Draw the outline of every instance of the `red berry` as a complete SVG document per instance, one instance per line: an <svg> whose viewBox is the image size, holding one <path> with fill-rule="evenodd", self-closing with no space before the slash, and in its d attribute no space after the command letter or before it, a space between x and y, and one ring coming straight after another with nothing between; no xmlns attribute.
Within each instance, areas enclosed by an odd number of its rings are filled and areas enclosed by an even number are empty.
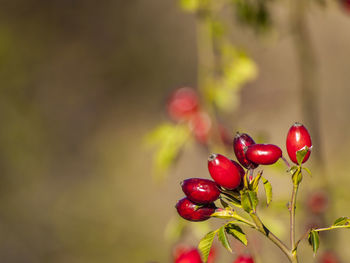
<svg viewBox="0 0 350 263"><path fill-rule="evenodd" d="M242 255L237 258L236 259L234 262L235 263L254 263L254 261L252 257L247 255Z"/></svg>
<svg viewBox="0 0 350 263"><path fill-rule="evenodd" d="M328 198L325 192L319 191L317 192L315 192L310 195L307 201L307 204L308 210L315 214L319 214L323 213L327 210L328 206Z"/></svg>
<svg viewBox="0 0 350 263"><path fill-rule="evenodd" d="M241 177L242 178L244 177L245 173L245 172L241 165L235 161L233 160L230 161L235 165L238 170Z"/></svg>
<svg viewBox="0 0 350 263"><path fill-rule="evenodd" d="M244 133L241 134L237 132L237 133L234 138L233 145L234 152L236 156L237 159L241 165L248 169L254 169L259 165L254 163L253 163L249 160L246 157L246 155L244 149L249 146L255 144L255 142L248 134Z"/></svg>
<svg viewBox="0 0 350 263"><path fill-rule="evenodd" d="M287 151L290 158L295 164L298 164L296 156L296 152L300 150L305 146L310 147L312 146L311 138L309 133L307 129L301 124L299 123L295 123L289 130L287 135L286 144ZM304 164L308 159L310 155L310 150L306 155L303 161Z"/></svg>
<svg viewBox="0 0 350 263"><path fill-rule="evenodd" d="M193 249L186 251L182 253L175 259L175 263L202 263L201 257L197 249L195 248L193 248Z"/></svg>
<svg viewBox="0 0 350 263"><path fill-rule="evenodd" d="M193 202L200 204L206 204L211 203L218 199L220 192L215 182L207 179L195 178L191 178L183 181L181 184L183 192L186 194L187 198L191 200Z"/></svg>
<svg viewBox="0 0 350 263"><path fill-rule="evenodd" d="M197 111L199 107L199 99L197 94L195 90L191 88L187 87L183 87L176 90L171 94L167 102L167 110L170 117L176 121L178 121L187 119Z"/></svg>
<svg viewBox="0 0 350 263"><path fill-rule="evenodd" d="M208 114L204 112L197 112L192 115L189 121L189 126L194 136L198 142L203 144L207 144L212 124L211 120Z"/></svg>
<svg viewBox="0 0 350 263"><path fill-rule="evenodd" d="M176 206L175 206L180 216L187 220L192 221L204 221L208 219L209 219L211 214L214 213L216 207L213 203L205 205L201 205L199 206L191 201L187 198L185 197L177 202Z"/></svg>
<svg viewBox="0 0 350 263"><path fill-rule="evenodd" d="M240 185L241 179L241 172L237 167L231 160L224 156L219 154L211 154L208 159L208 165L209 173L216 183L223 187L231 190L236 188Z"/></svg>
<svg viewBox="0 0 350 263"><path fill-rule="evenodd" d="M340 261L338 257L332 252L330 251L326 251L328 252L324 252L319 261L319 263L340 263Z"/></svg>
<svg viewBox="0 0 350 263"><path fill-rule="evenodd" d="M278 161L278 160L282 155L282 151L278 146L271 144L256 144L249 146L246 150L246 155L247 159L255 163L265 165L269 165L274 163Z"/></svg>

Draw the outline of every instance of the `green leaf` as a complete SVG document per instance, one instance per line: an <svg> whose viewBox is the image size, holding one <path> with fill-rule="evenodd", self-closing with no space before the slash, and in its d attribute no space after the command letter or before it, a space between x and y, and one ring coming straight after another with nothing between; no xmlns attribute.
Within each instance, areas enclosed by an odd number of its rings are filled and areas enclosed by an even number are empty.
<svg viewBox="0 0 350 263"><path fill-rule="evenodd" d="M247 173L249 172L247 171L244 176L243 179L244 184L244 188L247 189L249 188L248 175Z"/></svg>
<svg viewBox="0 0 350 263"><path fill-rule="evenodd" d="M304 146L304 147L296 152L296 156L298 164L300 165L302 164L304 159L305 159L305 157L310 150L310 148L306 146Z"/></svg>
<svg viewBox="0 0 350 263"><path fill-rule="evenodd" d="M317 231L311 230L308 237L309 244L311 245L314 253L315 256L316 254L316 253L319 247L319 235Z"/></svg>
<svg viewBox="0 0 350 263"><path fill-rule="evenodd" d="M249 197L251 201L253 210L255 210L258 204L258 200L257 193L253 191L248 191Z"/></svg>
<svg viewBox="0 0 350 263"><path fill-rule="evenodd" d="M257 191L258 187L258 185L262 176L263 172L264 171L260 171L257 175L252 181L249 186L250 189L254 191Z"/></svg>
<svg viewBox="0 0 350 263"><path fill-rule="evenodd" d="M341 217L336 220L335 221L333 224L333 226L342 226L349 225L350 223L350 218L346 217Z"/></svg>
<svg viewBox="0 0 350 263"><path fill-rule="evenodd" d="M242 191L241 198L241 204L243 209L248 213L250 213L252 210L252 206L248 193L246 191Z"/></svg>
<svg viewBox="0 0 350 263"><path fill-rule="evenodd" d="M240 200L236 199L237 198L232 197L229 199L225 197L222 199L225 199L225 201L234 206L239 207L237 208L242 208L242 206Z"/></svg>
<svg viewBox="0 0 350 263"><path fill-rule="evenodd" d="M211 213L211 217L213 217L225 219L232 218L236 215L235 211L234 211L228 207L229 208L223 209L217 209L212 215Z"/></svg>
<svg viewBox="0 0 350 263"><path fill-rule="evenodd" d="M246 190L241 192L241 203L244 210L249 213L250 212L255 210L258 204L258 200L257 193L254 191Z"/></svg>
<svg viewBox="0 0 350 263"><path fill-rule="evenodd" d="M307 168L306 167L302 167L302 169L306 171L309 175L312 175L311 171Z"/></svg>
<svg viewBox="0 0 350 263"><path fill-rule="evenodd" d="M155 148L155 152L153 156L153 164L155 172L155 179L162 179L163 175L175 161L179 154L182 149L189 138L189 128L185 125L177 125L169 123L161 125L157 127L152 131L146 135L145 140L146 145Z"/></svg>
<svg viewBox="0 0 350 263"><path fill-rule="evenodd" d="M221 204L224 208L228 208L229 206L230 205L226 202L225 201L223 198L220 198L220 202Z"/></svg>
<svg viewBox="0 0 350 263"><path fill-rule="evenodd" d="M246 236L242 229L238 226L232 223L228 223L225 228L226 232L231 235L238 240L243 243L246 247L248 242Z"/></svg>
<svg viewBox="0 0 350 263"><path fill-rule="evenodd" d="M293 173L292 178L294 186L295 185L299 185L302 180L303 176L302 178L302 173L300 169L298 169Z"/></svg>
<svg viewBox="0 0 350 263"><path fill-rule="evenodd" d="M198 246L199 251L200 251L202 256L202 260L206 263L210 252L213 241L218 230L216 230L208 233L202 238Z"/></svg>
<svg viewBox="0 0 350 263"><path fill-rule="evenodd" d="M226 234L225 230L225 226L223 226L219 229L218 234L218 238L219 240L222 244L228 251L232 253L232 249L231 248L228 240Z"/></svg>
<svg viewBox="0 0 350 263"><path fill-rule="evenodd" d="M272 187L269 181L263 177L262 178L263 182L266 195L267 201L267 205L269 205L272 200Z"/></svg>

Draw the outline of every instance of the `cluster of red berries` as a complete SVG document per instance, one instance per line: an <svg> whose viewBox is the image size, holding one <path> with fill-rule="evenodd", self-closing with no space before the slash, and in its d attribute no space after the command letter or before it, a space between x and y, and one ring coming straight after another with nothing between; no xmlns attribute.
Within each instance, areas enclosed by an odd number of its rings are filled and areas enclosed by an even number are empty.
<svg viewBox="0 0 350 263"><path fill-rule="evenodd" d="M193 248L190 248L182 246L178 246L175 250L173 255L174 259L174 263L201 263L203 262L201 258L200 254L197 248L191 247ZM254 262L253 258L249 255L241 255L237 257L233 263L254 263ZM207 263L215 263L216 261L216 248L212 247L209 254L207 261Z"/></svg>
<svg viewBox="0 0 350 263"><path fill-rule="evenodd" d="M278 146L271 144L256 144L254 140L247 134L243 134L237 133L233 141L233 149L236 157L239 163L220 154L211 154L208 159L208 169L213 181L207 179L195 178L191 178L186 180L181 183L182 189L186 197L178 201L176 208L180 216L190 221L203 221L209 219L211 214L215 211L216 207L214 203L219 197L222 190L239 190L243 187L242 183L245 172L244 168L252 170L258 167L258 165L268 165L273 164L279 160L282 156L282 151ZM298 164L297 157L297 152L306 146L310 148L312 144L310 135L306 128L301 124L295 123L289 130L287 135L286 144L287 151L290 158L295 164ZM306 162L310 155L310 150L304 158L302 162Z"/></svg>
<svg viewBox="0 0 350 263"><path fill-rule="evenodd" d="M200 106L200 102L198 94L193 88L187 87L183 87L178 89L171 93L167 100L167 112L171 119L176 122L182 122L187 123L194 137L199 143L203 144L207 144L212 132L212 121L208 113L203 110ZM219 124L219 134L223 142L226 143L228 139L228 133L226 128L221 124Z"/></svg>

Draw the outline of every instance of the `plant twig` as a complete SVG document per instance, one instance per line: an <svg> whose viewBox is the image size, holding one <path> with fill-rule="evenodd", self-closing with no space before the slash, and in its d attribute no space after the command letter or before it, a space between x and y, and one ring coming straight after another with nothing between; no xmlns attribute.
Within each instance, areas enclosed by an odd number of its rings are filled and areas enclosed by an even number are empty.
<svg viewBox="0 0 350 263"><path fill-rule="evenodd" d="M299 185L300 184L293 184L293 188L291 200L290 205L290 234L292 251L295 251L296 249L295 236L295 218L296 202Z"/></svg>
<svg viewBox="0 0 350 263"><path fill-rule="evenodd" d="M288 257L289 261L293 263L297 263L298 262L296 257L284 243L266 227L256 213L255 211L254 213L250 213L251 218L252 218L256 225L259 232L260 232L263 234L269 239L277 246L281 249L284 254Z"/></svg>

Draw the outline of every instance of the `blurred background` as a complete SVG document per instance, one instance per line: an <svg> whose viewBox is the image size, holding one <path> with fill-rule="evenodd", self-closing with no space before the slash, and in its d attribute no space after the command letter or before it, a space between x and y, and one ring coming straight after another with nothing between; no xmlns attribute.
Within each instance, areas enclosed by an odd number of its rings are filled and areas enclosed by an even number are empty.
<svg viewBox="0 0 350 263"><path fill-rule="evenodd" d="M195 143L187 145L165 179L160 182L153 179L152 156L153 150L145 147L144 136L167 119L164 100L171 90L183 85L198 87L198 56L197 21L195 15L183 11L176 0L92 1L52 0L1 0L0 25L0 262L52 262L56 263L123 262L172 262L171 253L174 243L165 241L164 233L169 221L176 216L174 205L183 195L178 182L189 177L210 177L207 168L207 151ZM290 126L296 121L303 121L300 94L299 64L293 45L293 39L287 30L289 1L273 3L272 11L275 28L266 36L259 36L230 18L229 38L234 44L244 49L257 66L257 77L239 90L239 106L223 117L233 135L237 129L255 136L262 135L270 143L278 144L285 151L285 136ZM327 179L333 190L335 203L330 219L350 215L350 207L348 154L350 127L349 116L350 14L336 4L317 6L310 9L307 20L318 67L317 102L324 163ZM288 198L291 184L283 175L271 176L278 169L266 168L265 174L282 197ZM345 263L350 256L348 232L344 231L337 235L339 256ZM261 253L261 263L267 258L283 263L285 259L276 248L269 244L268 249L274 253ZM305 178L305 185L317 184L319 177L315 171L312 178ZM222 262L232 262L235 257L222 250ZM199 238L194 235L185 241L194 246L198 245ZM311 252L306 252L309 262L313 260ZM310 168L316 166L311 157Z"/></svg>

